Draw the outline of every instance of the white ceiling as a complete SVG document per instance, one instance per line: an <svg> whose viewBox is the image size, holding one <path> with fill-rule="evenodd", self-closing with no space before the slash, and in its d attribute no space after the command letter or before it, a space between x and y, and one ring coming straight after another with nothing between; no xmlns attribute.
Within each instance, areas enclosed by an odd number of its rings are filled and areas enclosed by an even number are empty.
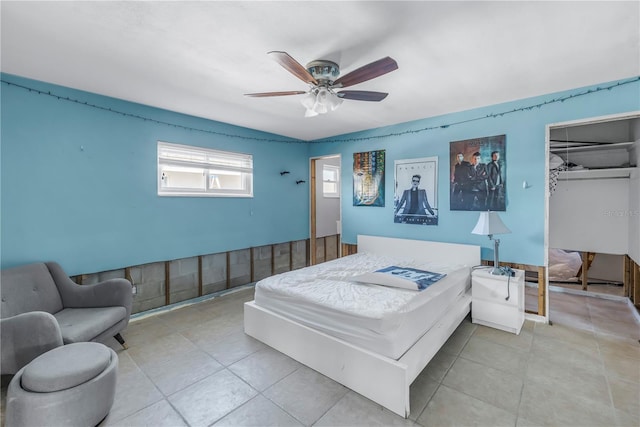
<svg viewBox="0 0 640 427"><path fill-rule="evenodd" d="M640 75L640 1L538 2L332 1L70 2L19 2L1 1L1 71L9 73L219 121L306 140L318 139L583 86ZM349 89L390 92L382 103L346 100L338 110L319 117L305 118L299 95L273 98L249 98L243 93L307 89L307 85L286 71L266 54L273 50L284 50L303 65L315 59L328 59L340 64L342 74L388 55L396 60L400 69Z"/></svg>

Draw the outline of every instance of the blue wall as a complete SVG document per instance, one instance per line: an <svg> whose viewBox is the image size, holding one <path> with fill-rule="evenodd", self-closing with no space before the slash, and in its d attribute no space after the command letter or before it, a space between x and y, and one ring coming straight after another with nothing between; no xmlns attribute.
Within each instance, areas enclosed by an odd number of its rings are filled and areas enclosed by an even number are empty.
<svg viewBox="0 0 640 427"><path fill-rule="evenodd" d="M536 265L544 264L545 128L547 124L611 114L640 110L640 83L635 82L534 108L493 117L485 117L585 92L585 88L345 135L327 142L297 143L266 141L287 139L269 134L2 74L3 80L105 107L101 110L2 83L1 176L1 268L44 260L58 260L71 275L308 238L309 198L308 185L295 185L295 179L308 179L309 157L336 154L342 155L342 241L355 244L358 233L483 245L484 259L492 259L492 244L486 237L469 234L477 220L477 212L449 211L449 142L506 133L507 171L507 211L500 216L513 233L501 237L501 260ZM156 144L157 140L254 154L254 198L212 198L158 197L156 186ZM393 160L438 156L439 160L438 189L439 226L393 224ZM352 207L352 153L386 149L386 207ZM190 130L110 112L108 109L216 133ZM236 135L255 139L232 138L221 134ZM391 134L401 135L369 139L365 138ZM290 170L290 175L280 176L281 170ZM524 179L531 187L522 189Z"/></svg>
<svg viewBox="0 0 640 427"><path fill-rule="evenodd" d="M482 245L482 259L493 259L493 244L487 237L470 234L478 218L478 212L449 211L449 142L505 134L506 138L507 190L507 210L499 215L513 234L501 235L500 260L533 265L544 265L545 171L545 128L547 124L625 112L640 110L640 85L637 81L619 86L616 82L497 105L365 131L333 138L329 142L317 141L311 146L311 156L340 153L342 157L342 214L343 242L356 243L358 233ZM394 160L437 156L439 164L438 181L439 222L437 226L422 226L393 223ZM386 207L354 207L352 203L352 172L353 153L386 149ZM612 85L617 85L610 90L597 90ZM529 187L524 190L522 181L527 181ZM574 95L563 102L554 101ZM398 136L377 137L392 134Z"/></svg>
<svg viewBox="0 0 640 427"><path fill-rule="evenodd" d="M26 90L12 85L2 83L1 176L1 261L4 268L36 261L57 260L70 275L102 271L153 262L308 238L309 196L308 186L295 184L295 179L308 179L309 144L240 139L152 122L108 111L109 109L188 127L258 139L287 140L282 137L206 120L3 74L3 80L101 106L107 109L99 109ZM157 140L252 154L254 161L254 198L157 197ZM282 177L279 172L286 169L292 173Z"/></svg>

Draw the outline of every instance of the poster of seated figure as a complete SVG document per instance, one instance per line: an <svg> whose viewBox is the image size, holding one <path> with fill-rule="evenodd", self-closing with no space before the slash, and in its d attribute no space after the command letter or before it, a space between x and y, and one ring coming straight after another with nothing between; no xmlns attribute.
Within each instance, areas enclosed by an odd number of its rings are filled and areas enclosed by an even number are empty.
<svg viewBox="0 0 640 427"><path fill-rule="evenodd" d="M450 142L450 210L481 211L506 211L505 199L506 189L506 135L497 135L466 140Z"/></svg>
<svg viewBox="0 0 640 427"><path fill-rule="evenodd" d="M434 157L422 158L395 161L394 223L422 225L438 225L437 180L438 158Z"/></svg>

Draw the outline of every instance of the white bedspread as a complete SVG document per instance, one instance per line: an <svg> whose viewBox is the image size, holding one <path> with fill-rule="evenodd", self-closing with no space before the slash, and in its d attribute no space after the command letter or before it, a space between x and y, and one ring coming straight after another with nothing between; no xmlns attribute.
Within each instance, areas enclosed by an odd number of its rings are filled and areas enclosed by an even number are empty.
<svg viewBox="0 0 640 427"><path fill-rule="evenodd" d="M257 283L255 294L256 304L306 325L380 354L397 359L440 318L448 306L468 290L470 284L469 267L457 265L439 265L364 253L359 253L321 264L269 277ZM391 265L416 268L448 275L423 291L416 291L351 281L350 278Z"/></svg>

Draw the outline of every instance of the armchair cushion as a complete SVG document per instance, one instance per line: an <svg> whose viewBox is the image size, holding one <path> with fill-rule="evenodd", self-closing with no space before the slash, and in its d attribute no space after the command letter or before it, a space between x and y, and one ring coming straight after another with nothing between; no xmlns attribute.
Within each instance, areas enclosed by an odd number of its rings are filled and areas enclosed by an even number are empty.
<svg viewBox="0 0 640 427"><path fill-rule="evenodd" d="M14 374L42 353L63 345L63 340L58 323L52 314L44 312L35 311L0 320L0 335L2 342L0 348L0 374Z"/></svg>
<svg viewBox="0 0 640 427"><path fill-rule="evenodd" d="M42 263L36 263L3 270L1 274L2 292L1 313L2 319L26 312L41 311L53 314L63 309L62 300L55 283L46 265Z"/></svg>
<svg viewBox="0 0 640 427"><path fill-rule="evenodd" d="M125 307L119 306L112 307L80 308L66 308L53 315L59 324L63 340L65 344L90 341L115 325L127 316Z"/></svg>

